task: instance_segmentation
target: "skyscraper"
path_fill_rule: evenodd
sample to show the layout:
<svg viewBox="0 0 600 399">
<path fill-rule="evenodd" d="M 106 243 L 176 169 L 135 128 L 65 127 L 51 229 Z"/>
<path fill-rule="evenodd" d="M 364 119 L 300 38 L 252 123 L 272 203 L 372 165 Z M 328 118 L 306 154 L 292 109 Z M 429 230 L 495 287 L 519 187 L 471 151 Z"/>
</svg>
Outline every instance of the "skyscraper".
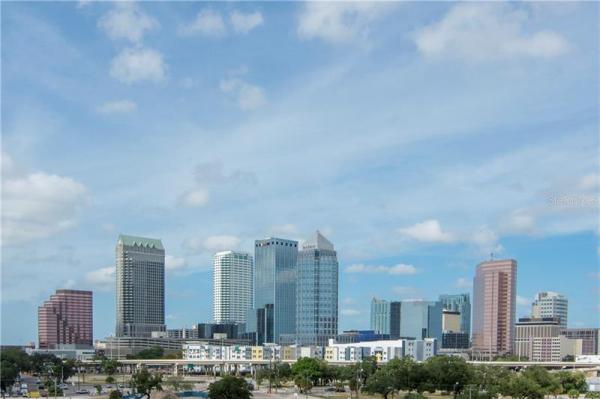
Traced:
<svg viewBox="0 0 600 399">
<path fill-rule="evenodd" d="M 93 345 L 93 320 L 92 291 L 87 291 L 60 289 L 54 294 L 38 308 L 38 330 L 39 348 L 44 349 L 51 349 L 63 344 L 69 344 L 91 346 Z"/>
<path fill-rule="evenodd" d="M 470 296 L 467 292 L 462 294 L 443 294 L 439 296 L 439 301 L 442 302 L 444 309 L 452 311 L 459 312 L 460 314 L 461 329 L 460 332 L 466 333 L 469 337 L 471 332 L 471 307 Z"/>
<path fill-rule="evenodd" d="M 560 318 L 560 327 L 567 328 L 568 312 L 568 300 L 565 296 L 555 292 L 539 292 L 532 304 L 532 318 L 551 318 L 556 317 Z"/>
<path fill-rule="evenodd" d="M 251 255 L 247 253 L 228 251 L 215 253 L 214 257 L 213 280 L 213 318 L 215 323 L 226 323 L 230 322 L 241 323 L 245 323 L 248 310 L 252 308 L 253 300 L 253 259 Z"/>
<path fill-rule="evenodd" d="M 472 327 L 473 349 L 481 353 L 490 355 L 510 353 L 512 349 L 516 309 L 516 298 L 517 264 L 516 260 L 496 260 L 482 262 L 477 266 L 474 284 L 473 323 Z"/>
<path fill-rule="evenodd" d="M 296 282 L 297 276 L 296 267 L 298 252 L 297 241 L 278 238 L 270 238 L 255 241 L 255 305 L 252 314 L 260 318 L 256 324 L 265 331 L 265 342 L 279 342 L 281 334 L 296 334 Z"/>
<path fill-rule="evenodd" d="M 120 235 L 116 247 L 116 336 L 149 337 L 152 331 L 165 331 L 164 316 L 165 310 L 164 291 L 165 279 L 165 252 L 161 241 L 157 239 Z"/>
<path fill-rule="evenodd" d="M 326 346 L 329 338 L 335 338 L 338 332 L 338 274 L 339 266 L 333 244 L 318 231 L 313 236 L 305 242 L 298 254 L 297 263 L 296 308 L 296 334 L 298 345 L 313 345 Z"/>
<path fill-rule="evenodd" d="M 391 339 L 398 339 L 400 336 L 401 326 L 401 302 L 395 301 L 389 301 L 376 298 L 373 298 L 371 302 L 370 324 L 370 328 L 379 334 L 389 334 Z"/>
<path fill-rule="evenodd" d="M 442 336 L 442 317 L 443 307 L 441 302 L 437 301 L 409 300 L 401 301 L 401 311 L 400 336 L 404 338 L 424 339 L 425 338 L 436 338 L 440 344 Z"/>
</svg>

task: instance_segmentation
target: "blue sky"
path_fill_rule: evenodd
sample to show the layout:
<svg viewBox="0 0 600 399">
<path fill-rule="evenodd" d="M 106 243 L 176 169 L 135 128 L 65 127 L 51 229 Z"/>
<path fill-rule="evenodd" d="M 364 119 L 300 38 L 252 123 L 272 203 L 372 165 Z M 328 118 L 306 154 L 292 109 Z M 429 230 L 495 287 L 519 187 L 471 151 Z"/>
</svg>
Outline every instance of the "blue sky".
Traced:
<svg viewBox="0 0 600 399">
<path fill-rule="evenodd" d="M 518 315 L 526 315 L 535 293 L 552 289 L 570 297 L 570 326 L 600 326 L 598 91 L 598 4 L 588 3 L 193 3 L 3 2 L 2 15 L 2 344 L 37 340 L 37 306 L 57 288 L 94 289 L 95 338 L 102 338 L 114 332 L 114 248 L 119 232 L 161 238 L 167 251 L 166 311 L 168 327 L 179 327 L 211 319 L 211 255 L 222 249 L 253 250 L 253 240 L 272 235 L 302 240 L 318 228 L 336 245 L 340 262 L 340 328 L 368 328 L 369 299 L 374 296 L 390 299 L 435 298 L 441 293 L 469 292 L 476 264 L 494 254 L 518 259 Z"/>
</svg>

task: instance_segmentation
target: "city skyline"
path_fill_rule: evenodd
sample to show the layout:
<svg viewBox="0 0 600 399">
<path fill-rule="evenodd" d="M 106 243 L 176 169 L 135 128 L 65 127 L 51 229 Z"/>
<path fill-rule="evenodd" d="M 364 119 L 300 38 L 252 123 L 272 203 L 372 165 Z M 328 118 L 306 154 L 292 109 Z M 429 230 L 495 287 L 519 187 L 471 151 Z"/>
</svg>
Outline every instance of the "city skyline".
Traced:
<svg viewBox="0 0 600 399">
<path fill-rule="evenodd" d="M 161 239 L 165 249 L 165 324 L 180 327 L 211 319 L 212 256 L 223 249 L 253 253 L 255 239 L 272 236 L 301 241 L 317 228 L 336 246 L 339 266 L 339 330 L 369 326 L 369 303 L 373 295 L 391 300 L 423 299 L 434 302 L 440 293 L 470 292 L 476 264 L 491 257 L 519 260 L 516 318 L 529 315 L 534 297 L 540 291 L 557 291 L 569 298 L 569 327 L 599 327 L 599 294 L 598 203 L 598 52 L 596 3 L 361 3 L 210 3 L 5 2 L 2 6 L 2 100 L 2 341 L 16 344 L 36 340 L 36 308 L 58 288 L 73 288 L 94 291 L 94 337 L 106 337 L 115 332 L 114 242 L 119 232 Z M 336 23 L 328 31 L 320 18 Z M 206 17 L 218 23 L 207 29 Z M 486 23 L 469 25 L 469 17 Z"/>
</svg>

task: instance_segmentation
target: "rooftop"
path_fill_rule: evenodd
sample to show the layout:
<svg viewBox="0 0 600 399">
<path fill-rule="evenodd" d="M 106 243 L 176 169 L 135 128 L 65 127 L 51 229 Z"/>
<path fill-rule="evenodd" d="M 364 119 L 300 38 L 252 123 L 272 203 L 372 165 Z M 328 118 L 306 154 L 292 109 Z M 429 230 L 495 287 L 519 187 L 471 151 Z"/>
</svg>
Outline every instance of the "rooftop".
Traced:
<svg viewBox="0 0 600 399">
<path fill-rule="evenodd" d="M 118 240 L 118 242 L 124 245 L 129 246 L 141 246 L 161 250 L 165 250 L 160 239 L 156 239 L 143 237 L 132 236 L 128 235 L 120 234 Z"/>
</svg>

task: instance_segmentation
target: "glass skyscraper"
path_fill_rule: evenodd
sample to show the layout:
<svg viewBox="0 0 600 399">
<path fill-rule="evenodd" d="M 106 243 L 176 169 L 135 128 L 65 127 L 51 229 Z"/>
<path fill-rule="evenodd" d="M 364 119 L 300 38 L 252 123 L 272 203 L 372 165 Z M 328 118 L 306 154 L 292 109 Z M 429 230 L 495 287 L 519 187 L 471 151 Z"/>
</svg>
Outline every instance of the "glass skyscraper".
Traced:
<svg viewBox="0 0 600 399">
<path fill-rule="evenodd" d="M 119 235 L 116 251 L 116 336 L 149 337 L 153 331 L 165 331 L 165 303 L 164 299 L 165 291 L 165 250 L 160 240 L 149 238 Z"/>
<path fill-rule="evenodd" d="M 373 298 L 371 302 L 370 325 L 371 329 L 380 334 L 389 334 L 391 339 L 396 339 L 400 337 L 401 313 L 401 302 L 384 300 L 376 298 Z"/>
<path fill-rule="evenodd" d="M 338 331 L 338 272 L 339 268 L 336 252 L 332 243 L 327 240 L 318 230 L 313 237 L 303 244 L 302 250 L 298 253 L 297 266 L 296 309 L 296 333 L 297 343 L 301 345 L 313 345 L 326 346 L 329 338 L 335 338 Z"/>
<path fill-rule="evenodd" d="M 471 307 L 470 296 L 467 292 L 462 294 L 443 294 L 439 296 L 439 301 L 442 302 L 444 309 L 461 313 L 460 314 L 461 326 L 461 332 L 465 333 L 470 337 L 471 327 Z"/>
<path fill-rule="evenodd" d="M 298 245 L 297 241 L 278 238 L 269 238 L 255 241 L 255 312 L 249 312 L 256 315 L 263 315 L 262 319 L 270 322 L 263 328 L 268 332 L 272 331 L 272 334 L 266 333 L 265 342 L 278 342 L 281 334 L 296 334 L 296 281 L 297 277 L 296 268 L 298 253 Z"/>
<path fill-rule="evenodd" d="M 401 312 L 400 335 L 404 338 L 413 338 L 417 339 L 432 338 L 438 339 L 438 345 L 440 344 L 442 336 L 442 317 L 443 307 L 440 301 L 429 301 L 417 300 L 411 301 L 401 301 Z"/>
</svg>

